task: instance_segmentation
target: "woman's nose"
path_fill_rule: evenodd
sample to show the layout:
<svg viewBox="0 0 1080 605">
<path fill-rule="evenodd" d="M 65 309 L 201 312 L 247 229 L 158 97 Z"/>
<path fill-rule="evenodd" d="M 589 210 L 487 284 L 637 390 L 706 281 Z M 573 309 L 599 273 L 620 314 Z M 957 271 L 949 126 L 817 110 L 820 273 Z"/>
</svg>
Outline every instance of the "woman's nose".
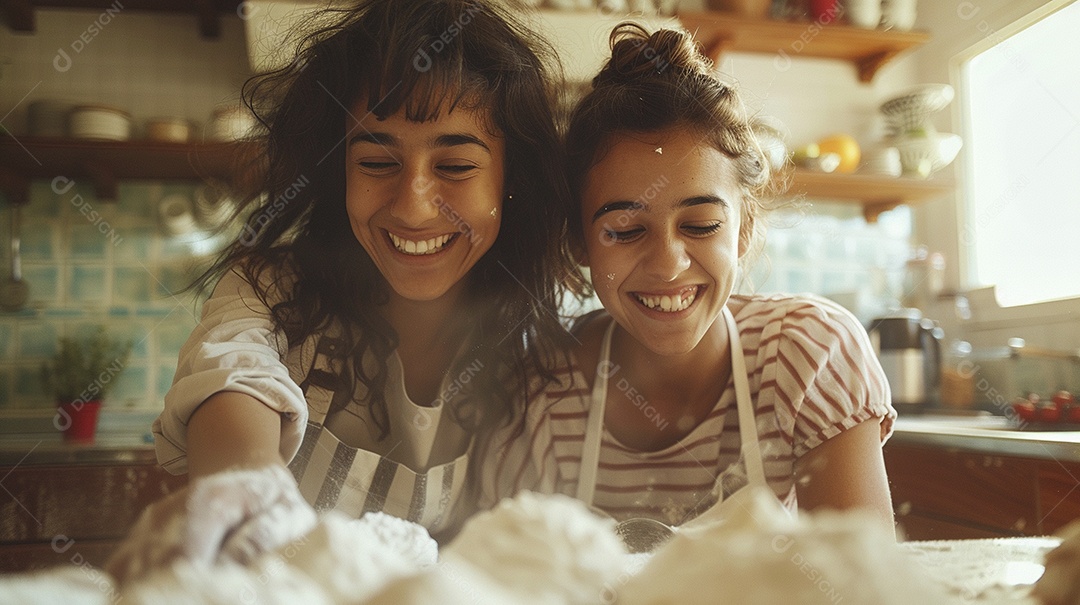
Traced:
<svg viewBox="0 0 1080 605">
<path fill-rule="evenodd" d="M 666 282 L 674 281 L 680 275 L 690 267 L 691 263 L 683 242 L 676 238 L 664 238 L 646 251 L 645 269 L 648 275 Z"/>
<path fill-rule="evenodd" d="M 438 216 L 442 202 L 435 181 L 429 177 L 422 174 L 406 175 L 398 182 L 390 208 L 390 214 L 408 226 L 418 227 Z"/>
</svg>

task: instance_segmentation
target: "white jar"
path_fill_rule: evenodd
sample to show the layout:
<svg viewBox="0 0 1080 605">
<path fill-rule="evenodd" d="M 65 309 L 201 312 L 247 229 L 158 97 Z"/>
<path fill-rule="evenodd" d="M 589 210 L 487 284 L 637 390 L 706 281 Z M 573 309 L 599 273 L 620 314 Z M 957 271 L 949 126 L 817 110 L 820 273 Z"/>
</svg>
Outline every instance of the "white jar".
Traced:
<svg viewBox="0 0 1080 605">
<path fill-rule="evenodd" d="M 69 118 L 69 133 L 71 137 L 78 138 L 121 141 L 129 140 L 131 134 L 132 120 L 130 114 L 120 109 L 103 105 L 81 105 L 72 109 Z"/>
<path fill-rule="evenodd" d="M 846 15 L 849 22 L 854 26 L 862 28 L 872 29 L 876 28 L 880 25 L 882 17 L 882 0 L 845 0 L 844 5 Z"/>
<path fill-rule="evenodd" d="M 882 22 L 886 29 L 893 29 L 901 31 L 907 31 L 913 28 L 916 20 L 917 12 L 917 0 L 883 0 L 882 11 Z"/>
</svg>

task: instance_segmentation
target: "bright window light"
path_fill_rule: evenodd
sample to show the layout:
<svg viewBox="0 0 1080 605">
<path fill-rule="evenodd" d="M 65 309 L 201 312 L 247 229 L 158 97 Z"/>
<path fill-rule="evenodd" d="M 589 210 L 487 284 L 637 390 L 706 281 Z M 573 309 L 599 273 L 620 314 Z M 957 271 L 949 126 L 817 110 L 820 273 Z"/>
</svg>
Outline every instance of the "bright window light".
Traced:
<svg viewBox="0 0 1080 605">
<path fill-rule="evenodd" d="M 966 144 L 969 170 L 966 174 L 967 214 L 962 243 L 969 246 L 969 277 L 976 286 L 995 285 L 1000 306 L 1011 306 L 1080 296 L 1080 70 L 1080 2 L 1074 2 L 1010 36 L 1002 38 L 962 66 L 961 76 L 969 127 Z"/>
</svg>

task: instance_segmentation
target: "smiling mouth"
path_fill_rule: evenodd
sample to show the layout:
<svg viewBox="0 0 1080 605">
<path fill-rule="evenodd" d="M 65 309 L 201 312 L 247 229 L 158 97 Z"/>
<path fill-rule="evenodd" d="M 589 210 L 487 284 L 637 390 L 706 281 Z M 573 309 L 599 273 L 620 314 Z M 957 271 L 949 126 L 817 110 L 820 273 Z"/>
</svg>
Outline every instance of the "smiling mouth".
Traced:
<svg viewBox="0 0 1080 605">
<path fill-rule="evenodd" d="M 655 311 L 673 313 L 685 310 L 691 306 L 699 293 L 700 286 L 689 286 L 674 294 L 657 295 L 642 293 L 632 293 L 633 297 L 644 306 Z"/>
<path fill-rule="evenodd" d="M 423 240 L 412 240 L 401 237 L 391 232 L 387 231 L 392 244 L 396 250 L 404 254 L 415 256 L 420 256 L 434 254 L 444 249 L 455 239 L 457 234 L 447 234 Z"/>
</svg>

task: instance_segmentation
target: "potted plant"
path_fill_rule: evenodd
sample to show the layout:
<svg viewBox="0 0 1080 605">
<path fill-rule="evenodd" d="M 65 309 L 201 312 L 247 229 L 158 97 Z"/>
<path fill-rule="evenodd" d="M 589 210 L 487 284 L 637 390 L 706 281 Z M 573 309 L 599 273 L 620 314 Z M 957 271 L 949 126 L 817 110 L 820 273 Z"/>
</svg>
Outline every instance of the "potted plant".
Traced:
<svg viewBox="0 0 1080 605">
<path fill-rule="evenodd" d="M 116 341 L 108 337 L 104 327 L 100 327 L 88 338 L 80 339 L 63 337 L 58 340 L 58 348 L 51 361 L 41 364 L 41 378 L 45 390 L 53 395 L 58 409 L 53 423 L 64 435 L 67 442 L 93 443 L 101 402 L 124 367 L 131 350 L 131 343 Z"/>
</svg>

